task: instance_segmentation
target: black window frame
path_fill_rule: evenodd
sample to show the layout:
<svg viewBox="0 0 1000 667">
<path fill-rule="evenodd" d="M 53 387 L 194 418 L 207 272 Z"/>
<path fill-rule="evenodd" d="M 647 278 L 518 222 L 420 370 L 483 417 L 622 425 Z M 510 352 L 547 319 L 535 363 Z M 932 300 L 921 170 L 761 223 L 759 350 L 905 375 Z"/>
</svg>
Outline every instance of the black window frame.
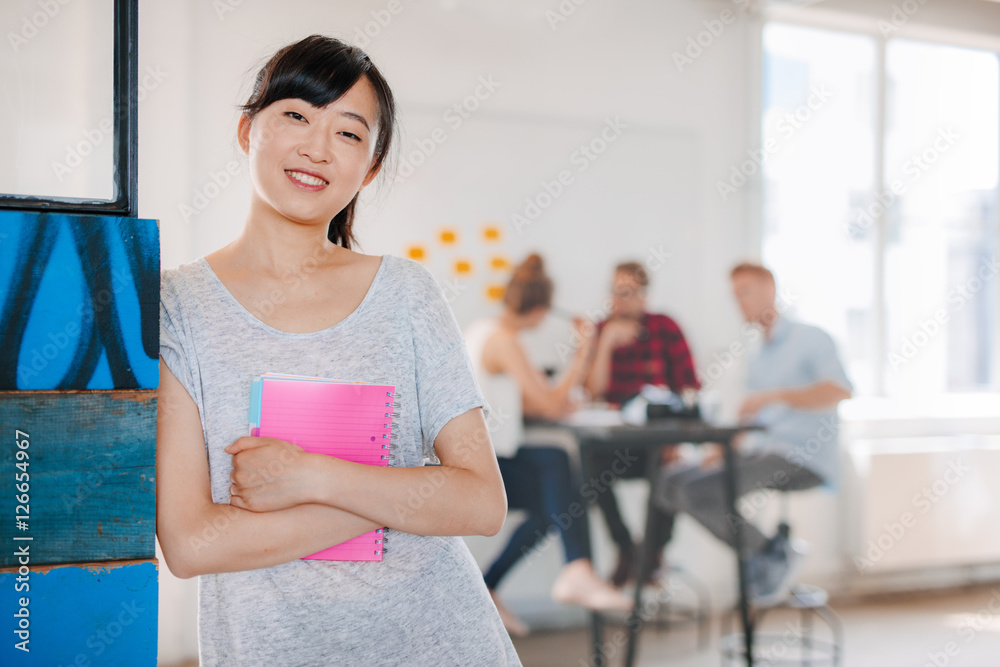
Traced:
<svg viewBox="0 0 1000 667">
<path fill-rule="evenodd" d="M 113 121 L 113 199 L 104 199 L 7 194 L 0 193 L 0 209 L 57 213 L 70 213 L 138 217 L 137 193 L 138 139 L 138 39 L 137 0 L 114 0 Z"/>
</svg>

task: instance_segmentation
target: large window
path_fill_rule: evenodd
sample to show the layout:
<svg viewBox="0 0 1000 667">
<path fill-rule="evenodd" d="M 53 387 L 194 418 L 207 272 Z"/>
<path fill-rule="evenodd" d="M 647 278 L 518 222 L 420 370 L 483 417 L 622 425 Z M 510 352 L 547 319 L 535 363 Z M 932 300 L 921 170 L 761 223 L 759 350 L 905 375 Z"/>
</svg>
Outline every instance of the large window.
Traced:
<svg viewBox="0 0 1000 667">
<path fill-rule="evenodd" d="M 797 317 L 820 325 L 835 337 L 859 394 L 882 394 L 894 397 L 996 389 L 998 343 L 998 164 L 1000 160 L 1000 70 L 995 52 L 772 23 L 764 31 L 763 141 L 772 153 L 764 165 L 762 257 L 776 272 Z"/>
</svg>

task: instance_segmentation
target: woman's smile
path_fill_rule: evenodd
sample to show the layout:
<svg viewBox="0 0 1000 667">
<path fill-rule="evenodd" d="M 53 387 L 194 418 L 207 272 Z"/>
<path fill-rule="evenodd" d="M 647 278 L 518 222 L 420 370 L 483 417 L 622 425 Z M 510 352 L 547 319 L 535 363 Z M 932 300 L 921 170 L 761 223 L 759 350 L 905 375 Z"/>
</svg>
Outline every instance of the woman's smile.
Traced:
<svg viewBox="0 0 1000 667">
<path fill-rule="evenodd" d="M 329 182 L 316 175 L 300 170 L 291 170 L 285 169 L 285 173 L 288 177 L 298 188 L 310 191 L 321 191 L 329 185 Z"/>
</svg>

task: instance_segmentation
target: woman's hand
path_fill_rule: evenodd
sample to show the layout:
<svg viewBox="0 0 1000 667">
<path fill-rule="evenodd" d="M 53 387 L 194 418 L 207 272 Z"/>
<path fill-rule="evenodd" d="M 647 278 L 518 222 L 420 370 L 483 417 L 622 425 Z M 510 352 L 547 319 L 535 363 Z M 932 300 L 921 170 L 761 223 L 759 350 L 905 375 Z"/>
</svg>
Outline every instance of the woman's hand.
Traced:
<svg viewBox="0 0 1000 667">
<path fill-rule="evenodd" d="M 578 349 L 590 350 L 596 342 L 596 327 L 594 323 L 588 319 L 576 316 L 572 320 L 573 329 L 579 341 Z"/>
<path fill-rule="evenodd" d="M 313 466 L 309 466 L 309 457 L 315 456 L 306 452 L 296 445 L 276 438 L 243 436 L 224 449 L 232 455 L 231 492 L 230 504 L 250 511 L 262 512 L 284 509 L 312 501 L 311 486 Z"/>
</svg>

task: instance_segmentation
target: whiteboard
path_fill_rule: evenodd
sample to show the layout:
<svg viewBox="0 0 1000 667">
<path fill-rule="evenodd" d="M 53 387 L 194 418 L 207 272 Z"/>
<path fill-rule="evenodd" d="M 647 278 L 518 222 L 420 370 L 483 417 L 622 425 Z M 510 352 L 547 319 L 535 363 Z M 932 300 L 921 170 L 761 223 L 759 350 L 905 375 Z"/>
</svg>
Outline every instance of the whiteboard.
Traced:
<svg viewBox="0 0 1000 667">
<path fill-rule="evenodd" d="M 613 264 L 632 258 L 647 263 L 654 286 L 676 286 L 697 271 L 698 259 L 683 251 L 698 242 L 699 139 L 690 132 L 634 123 L 620 117 L 616 135 L 613 119 L 574 119 L 479 110 L 454 128 L 456 117 L 425 109 L 405 113 L 401 119 L 402 132 L 396 182 L 379 184 L 360 211 L 356 229 L 364 252 L 405 254 L 410 244 L 422 244 L 427 252 L 424 262 L 444 286 L 460 323 L 493 311 L 496 305 L 484 296 L 487 285 L 506 282 L 508 273 L 489 269 L 486 260 L 499 253 L 516 263 L 533 250 L 541 253 L 556 284 L 555 304 L 579 312 L 599 308 L 607 298 Z M 541 214 L 519 231 L 512 220 L 515 213 L 528 220 L 528 200 L 534 201 Z M 482 238 L 482 227 L 491 222 L 502 228 L 502 239 L 491 244 Z M 458 258 L 468 258 L 473 270 L 466 276 L 457 278 L 452 266 Z M 446 228 L 458 231 L 456 242 L 447 246 L 438 241 L 439 231 Z M 671 254 L 670 259 L 657 259 L 659 249 Z M 586 155 L 581 148 L 590 145 L 592 150 Z"/>
</svg>

